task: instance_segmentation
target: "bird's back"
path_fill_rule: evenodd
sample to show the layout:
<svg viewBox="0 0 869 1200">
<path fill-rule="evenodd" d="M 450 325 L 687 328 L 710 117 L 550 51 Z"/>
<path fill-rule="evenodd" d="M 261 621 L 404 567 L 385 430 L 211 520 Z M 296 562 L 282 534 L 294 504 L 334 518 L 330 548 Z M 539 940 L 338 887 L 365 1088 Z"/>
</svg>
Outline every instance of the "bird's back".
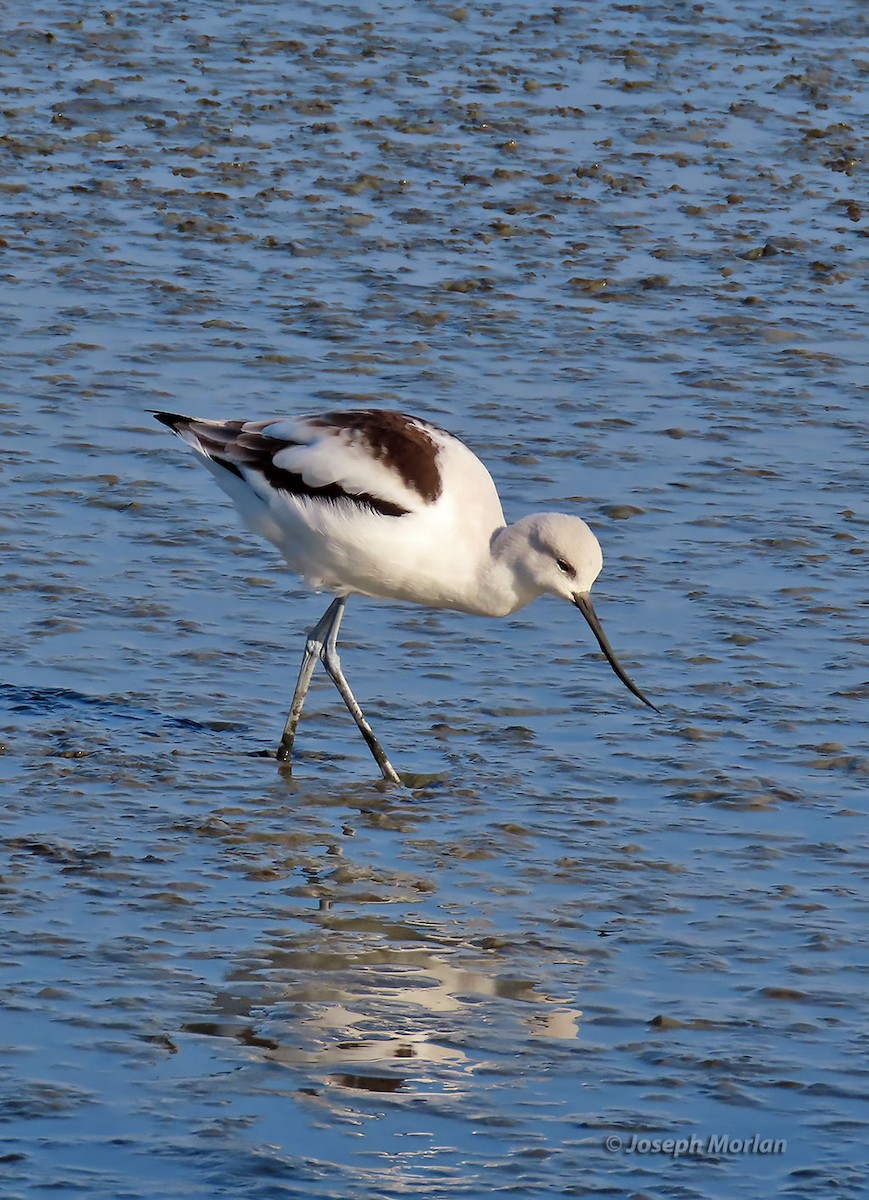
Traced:
<svg viewBox="0 0 869 1200">
<path fill-rule="evenodd" d="M 260 421 L 209 421 L 163 413 L 155 414 L 198 452 L 252 529 L 279 547 L 291 566 L 315 586 L 346 594 L 353 592 L 444 607 L 474 608 L 473 593 L 493 533 L 505 523 L 496 488 L 485 466 L 461 440 L 426 421 L 390 410 L 358 409 L 300 417 Z"/>
</svg>

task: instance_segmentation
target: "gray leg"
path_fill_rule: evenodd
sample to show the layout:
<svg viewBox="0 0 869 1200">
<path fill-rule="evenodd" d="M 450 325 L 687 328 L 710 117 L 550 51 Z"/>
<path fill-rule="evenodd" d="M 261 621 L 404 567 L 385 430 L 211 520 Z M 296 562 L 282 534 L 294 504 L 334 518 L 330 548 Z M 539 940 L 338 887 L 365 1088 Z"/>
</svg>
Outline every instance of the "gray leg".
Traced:
<svg viewBox="0 0 869 1200">
<path fill-rule="evenodd" d="M 296 732 L 313 672 L 318 660 L 322 658 L 326 633 L 336 618 L 340 624 L 341 599 L 337 597 L 330 605 L 321 619 L 309 632 L 306 643 L 305 650 L 289 714 L 280 741 L 276 756 L 279 761 L 288 761 L 291 757 Z"/>
<path fill-rule="evenodd" d="M 309 633 L 291 708 L 276 756 L 281 762 L 290 759 L 296 731 L 311 678 L 318 658 L 322 661 L 327 672 L 335 684 L 379 766 L 385 780 L 399 784 L 400 779 L 374 735 L 343 674 L 337 649 L 337 637 L 346 604 L 346 596 L 334 600 L 318 623 Z"/>
<path fill-rule="evenodd" d="M 343 597 L 334 619 L 327 632 L 322 657 L 324 666 L 337 688 L 356 723 L 377 763 L 385 780 L 392 783 L 401 783 L 400 778 L 381 747 L 354 696 L 341 669 L 340 658 L 337 651 L 337 637 L 347 598 Z"/>
</svg>

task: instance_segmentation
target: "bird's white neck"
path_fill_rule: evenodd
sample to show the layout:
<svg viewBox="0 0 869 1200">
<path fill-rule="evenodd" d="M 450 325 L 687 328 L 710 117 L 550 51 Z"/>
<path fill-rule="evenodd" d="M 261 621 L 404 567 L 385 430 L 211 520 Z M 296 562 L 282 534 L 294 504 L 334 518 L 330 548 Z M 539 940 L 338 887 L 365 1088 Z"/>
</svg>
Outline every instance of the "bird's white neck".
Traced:
<svg viewBox="0 0 869 1200">
<path fill-rule="evenodd" d="M 479 611 L 485 615 L 502 616 L 518 611 L 540 596 L 543 590 L 532 578 L 525 566 L 525 553 L 528 544 L 527 533 L 520 523 L 507 525 L 493 533 L 490 543 L 490 556 L 481 573 L 478 591 L 480 602 Z"/>
</svg>

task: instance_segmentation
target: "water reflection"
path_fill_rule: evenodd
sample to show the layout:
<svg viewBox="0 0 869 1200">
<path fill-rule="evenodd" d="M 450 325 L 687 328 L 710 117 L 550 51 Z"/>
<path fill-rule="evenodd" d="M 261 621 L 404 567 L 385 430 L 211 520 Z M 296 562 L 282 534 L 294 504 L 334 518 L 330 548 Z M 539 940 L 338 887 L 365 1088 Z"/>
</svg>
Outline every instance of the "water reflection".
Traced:
<svg viewBox="0 0 869 1200">
<path fill-rule="evenodd" d="M 384 1092 L 447 1088 L 454 1094 L 467 1086 L 461 1075 L 471 1073 L 485 1060 L 460 1046 L 453 1017 L 465 1026 L 485 999 L 504 1001 L 499 1018 L 505 1030 L 512 1026 L 514 1039 L 530 1036 L 572 1041 L 577 1037 L 581 1013 L 543 991 L 535 982 L 457 963 L 458 954 L 388 945 L 396 930 L 390 921 L 370 921 L 368 942 L 379 935 L 385 945 L 348 948 L 344 937 L 324 931 L 324 939 L 304 947 L 301 937 L 255 950 L 248 962 L 230 969 L 227 988 L 214 994 L 213 1018 L 186 1023 L 185 1032 L 233 1039 L 261 1059 L 304 1071 L 323 1087 L 335 1083 L 347 1088 Z M 491 1020 L 493 1009 L 487 1004 L 483 1007 Z"/>
</svg>

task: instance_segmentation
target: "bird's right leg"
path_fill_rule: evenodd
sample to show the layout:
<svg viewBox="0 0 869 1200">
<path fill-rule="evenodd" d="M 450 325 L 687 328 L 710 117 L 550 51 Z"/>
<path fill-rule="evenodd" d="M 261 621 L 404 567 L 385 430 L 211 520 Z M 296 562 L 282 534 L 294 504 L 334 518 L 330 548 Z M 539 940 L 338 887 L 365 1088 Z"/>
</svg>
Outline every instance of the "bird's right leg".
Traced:
<svg viewBox="0 0 869 1200">
<path fill-rule="evenodd" d="M 337 621 L 339 625 L 343 611 L 343 599 L 339 596 L 330 605 L 318 623 L 309 631 L 301 666 L 290 710 L 275 757 L 280 761 L 288 761 L 291 757 L 296 732 L 309 686 L 317 661 L 322 658 L 328 636 Z"/>
<path fill-rule="evenodd" d="M 327 632 L 321 656 L 325 669 L 332 679 L 356 723 L 380 769 L 384 779 L 391 783 L 400 783 L 401 779 L 380 745 L 352 692 L 342 670 L 337 648 L 337 637 L 347 597 L 343 597 Z"/>
</svg>

